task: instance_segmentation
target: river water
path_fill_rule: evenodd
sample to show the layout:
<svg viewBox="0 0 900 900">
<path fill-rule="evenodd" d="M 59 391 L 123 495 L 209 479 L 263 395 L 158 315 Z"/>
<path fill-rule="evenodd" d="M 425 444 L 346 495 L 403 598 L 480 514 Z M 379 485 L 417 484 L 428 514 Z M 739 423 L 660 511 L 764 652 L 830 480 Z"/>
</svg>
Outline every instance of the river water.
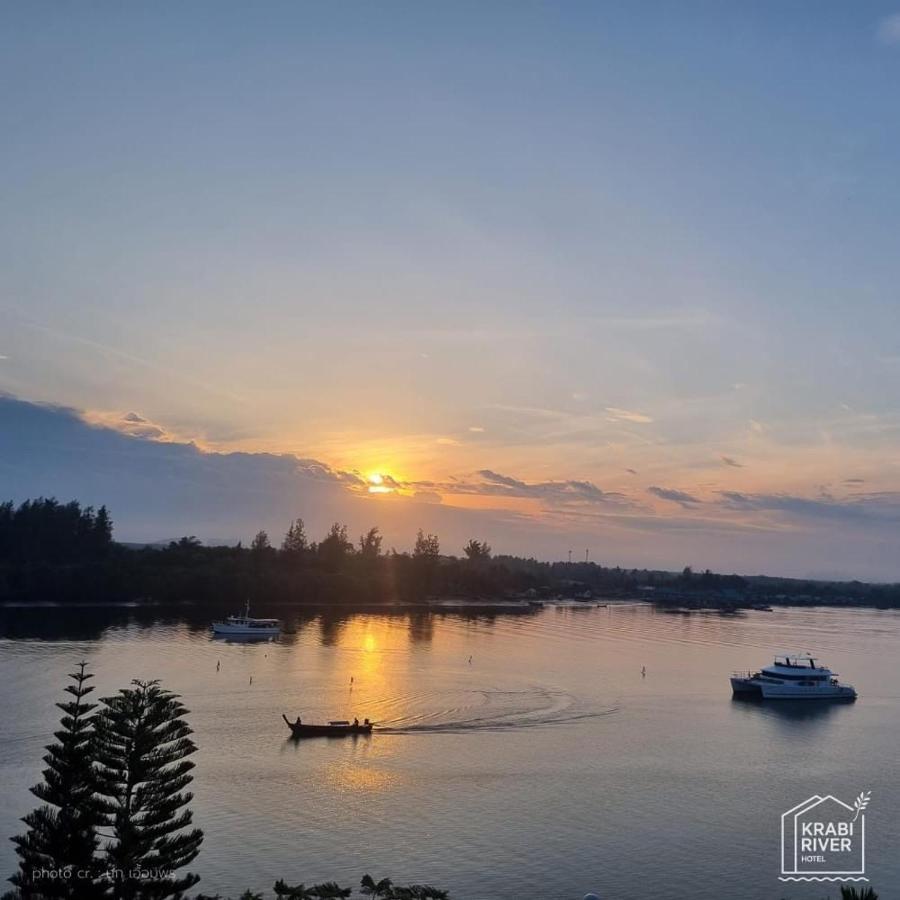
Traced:
<svg viewBox="0 0 900 900">
<path fill-rule="evenodd" d="M 274 880 L 357 884 L 364 871 L 399 882 L 425 881 L 449 889 L 454 900 L 578 900 L 591 889 L 607 900 L 703 900 L 837 897 L 836 885 L 780 884 L 780 814 L 812 794 L 832 794 L 850 804 L 860 791 L 872 791 L 866 818 L 867 873 L 882 898 L 900 898 L 900 614 L 892 611 L 787 608 L 725 617 L 716 613 L 664 614 L 645 605 L 598 608 L 547 607 L 527 614 L 417 613 L 306 613 L 295 622 L 295 633 L 258 645 L 211 640 L 201 615 L 192 622 L 142 610 L 78 611 L 4 609 L 0 613 L 0 785 L 0 837 L 14 834 L 34 801 L 27 788 L 39 778 L 42 750 L 58 718 L 55 702 L 76 662 L 87 660 L 101 696 L 137 678 L 158 678 L 184 697 L 197 745 L 194 814 L 207 837 L 193 869 L 202 875 L 202 891 L 237 894 L 249 886 L 270 895 Z M 812 650 L 861 692 L 856 704 L 787 707 L 733 702 L 727 678 L 733 669 L 758 668 L 780 650 Z M 369 716 L 380 728 L 371 738 L 290 742 L 281 713 L 311 721 Z M 11 844 L 1 840 L 0 873 L 11 874 L 16 863 Z"/>
</svg>

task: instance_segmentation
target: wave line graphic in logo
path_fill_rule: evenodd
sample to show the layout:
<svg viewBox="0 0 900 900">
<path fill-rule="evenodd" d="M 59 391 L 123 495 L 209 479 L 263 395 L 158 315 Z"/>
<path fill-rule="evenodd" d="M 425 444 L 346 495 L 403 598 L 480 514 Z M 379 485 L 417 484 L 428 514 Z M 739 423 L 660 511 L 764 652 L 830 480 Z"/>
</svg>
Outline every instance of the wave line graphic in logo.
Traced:
<svg viewBox="0 0 900 900">
<path fill-rule="evenodd" d="M 863 791 L 857 796 L 851 806 L 830 795 L 813 795 L 781 815 L 781 870 L 780 881 L 869 881 L 865 874 L 865 812 L 872 793 Z"/>
</svg>

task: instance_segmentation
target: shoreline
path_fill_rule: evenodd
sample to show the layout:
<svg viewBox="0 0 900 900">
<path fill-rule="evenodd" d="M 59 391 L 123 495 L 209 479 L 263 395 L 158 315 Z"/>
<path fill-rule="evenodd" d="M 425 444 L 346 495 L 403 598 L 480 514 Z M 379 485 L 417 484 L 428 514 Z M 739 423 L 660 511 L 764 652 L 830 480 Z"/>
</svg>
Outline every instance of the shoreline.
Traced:
<svg viewBox="0 0 900 900">
<path fill-rule="evenodd" d="M 736 604 L 731 601 L 711 601 L 668 603 L 641 597 L 613 597 L 580 598 L 560 597 L 539 600 L 499 598 L 464 598 L 454 597 L 417 601 L 395 601 L 384 603 L 327 603 L 311 600 L 285 601 L 281 600 L 259 601 L 261 607 L 277 609 L 298 609 L 382 612 L 414 610 L 439 612 L 461 610 L 536 611 L 544 608 L 585 609 L 641 605 L 653 608 L 662 614 L 685 615 L 713 612 L 730 616 L 748 612 L 773 612 L 777 609 L 868 609 L 885 611 L 898 610 L 900 606 L 860 602 L 788 602 L 773 600 L 766 603 Z M 155 609 L 218 610 L 226 608 L 224 601 L 202 601 L 136 600 L 103 602 L 65 601 L 0 601 L 0 610 L 78 609 L 141 610 Z"/>
</svg>

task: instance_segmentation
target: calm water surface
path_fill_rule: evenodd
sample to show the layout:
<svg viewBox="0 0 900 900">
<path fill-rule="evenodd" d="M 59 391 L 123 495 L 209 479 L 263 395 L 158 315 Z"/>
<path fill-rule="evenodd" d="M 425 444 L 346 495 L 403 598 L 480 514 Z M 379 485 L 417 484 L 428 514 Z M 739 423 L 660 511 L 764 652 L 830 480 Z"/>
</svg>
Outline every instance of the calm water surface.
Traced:
<svg viewBox="0 0 900 900">
<path fill-rule="evenodd" d="M 95 674 L 98 693 L 110 693 L 133 678 L 159 677 L 185 698 L 198 746 L 194 811 L 207 839 L 195 865 L 206 893 L 270 889 L 275 877 L 308 882 L 331 879 L 354 885 L 362 873 L 447 886 L 456 900 L 575 900 L 591 889 L 616 900 L 821 898 L 829 889 L 778 883 L 780 813 L 813 793 L 832 793 L 849 801 L 863 789 L 873 792 L 867 823 L 868 870 L 883 899 L 900 897 L 900 615 L 888 610 L 780 610 L 727 617 L 714 614 L 664 615 L 642 605 L 584 609 L 546 608 L 533 614 L 500 616 L 348 614 L 304 617 L 295 634 L 262 645 L 213 641 L 201 626 L 119 610 L 96 622 L 97 613 L 0 610 L 0 784 L 0 836 L 12 835 L 34 802 L 27 789 L 39 776 L 41 751 L 58 719 L 53 705 L 75 663 L 86 658 Z M 857 704 L 792 709 L 732 702 L 727 677 L 733 668 L 758 667 L 780 649 L 813 650 L 861 692 Z M 371 738 L 290 742 L 280 713 L 311 721 L 369 716 L 383 728 Z M 15 868 L 12 846 L 0 840 L 0 869 L 5 876 Z"/>
</svg>

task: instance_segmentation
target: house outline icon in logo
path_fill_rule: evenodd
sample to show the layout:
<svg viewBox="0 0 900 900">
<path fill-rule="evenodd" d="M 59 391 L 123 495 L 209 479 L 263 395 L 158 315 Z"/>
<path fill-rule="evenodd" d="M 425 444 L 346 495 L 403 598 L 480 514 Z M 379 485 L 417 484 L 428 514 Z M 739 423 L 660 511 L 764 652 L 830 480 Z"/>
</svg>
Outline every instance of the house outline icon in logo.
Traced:
<svg viewBox="0 0 900 900">
<path fill-rule="evenodd" d="M 783 813 L 781 819 L 781 881 L 869 881 L 865 876 L 865 810 L 869 794 L 860 794 L 854 806 L 847 804 L 832 795 L 823 796 L 815 794 Z M 847 846 L 838 851 L 829 850 L 826 858 L 824 849 L 811 852 L 801 845 L 804 821 L 814 812 L 819 818 L 817 825 L 836 829 L 825 834 L 841 834 Z M 840 867 L 830 865 L 834 853 L 850 854 Z M 837 830 L 848 825 L 850 829 L 848 833 Z M 811 832 L 818 835 L 824 832 Z"/>
</svg>

